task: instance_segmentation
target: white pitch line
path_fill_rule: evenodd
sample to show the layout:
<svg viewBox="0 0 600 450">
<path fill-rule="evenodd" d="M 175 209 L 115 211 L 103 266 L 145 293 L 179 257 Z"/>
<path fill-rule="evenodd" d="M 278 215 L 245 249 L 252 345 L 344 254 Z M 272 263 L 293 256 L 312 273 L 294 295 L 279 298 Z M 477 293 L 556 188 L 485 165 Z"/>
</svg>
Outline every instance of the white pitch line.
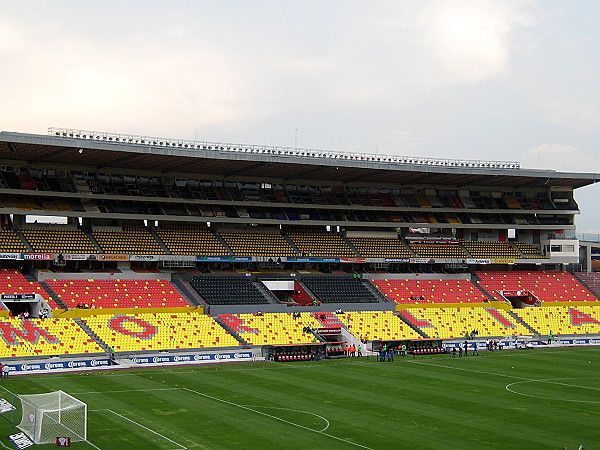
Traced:
<svg viewBox="0 0 600 450">
<path fill-rule="evenodd" d="M 408 363 L 413 364 L 418 364 L 422 365 L 439 367 L 446 368 L 450 369 L 484 374 L 497 376 L 517 379 L 527 381 L 536 381 L 530 378 L 510 375 L 506 374 L 502 374 L 491 372 L 458 367 L 449 366 L 440 364 L 427 363 L 419 361 L 407 361 Z"/>
<path fill-rule="evenodd" d="M 103 411 L 107 411 L 128 421 L 154 434 L 161 437 L 166 440 L 174 444 L 183 449 L 187 449 L 188 448 L 184 446 L 155 431 L 120 414 L 110 409 L 99 409 L 95 410 L 89 410 L 93 412 Z"/>
<path fill-rule="evenodd" d="M 556 401 L 564 401 L 580 403 L 600 403 L 600 401 L 592 400 L 563 399 L 554 397 L 548 397 L 532 394 L 522 393 L 510 388 L 514 385 L 533 382 L 535 382 L 554 384 L 562 385 L 570 387 L 574 387 L 583 389 L 600 390 L 600 388 L 594 387 L 584 386 L 558 382 L 552 380 L 573 379 L 596 379 L 594 378 L 576 378 L 570 377 L 568 378 L 545 379 L 533 380 L 527 380 L 511 383 L 505 386 L 506 390 L 514 394 L 535 398 L 551 400 Z"/>
<path fill-rule="evenodd" d="M 322 432 L 325 431 L 329 428 L 330 424 L 330 422 L 324 417 L 315 413 L 309 412 L 309 411 L 293 409 L 289 408 L 277 407 L 266 406 L 254 405 L 239 405 L 244 407 L 253 408 L 257 408 L 272 409 L 292 411 L 306 414 L 314 416 L 319 418 L 323 420 L 326 424 L 325 428 L 324 428 L 320 430 L 314 430 Z"/>
<path fill-rule="evenodd" d="M 232 402 L 212 396 L 190 389 L 186 388 L 182 388 L 182 389 L 210 399 L 230 405 L 265 416 L 290 425 L 315 433 L 352 445 L 369 450 L 374 450 L 369 447 L 326 433 L 322 431 L 312 429 L 299 424 L 294 423 L 270 414 L 260 411 Z"/>
</svg>

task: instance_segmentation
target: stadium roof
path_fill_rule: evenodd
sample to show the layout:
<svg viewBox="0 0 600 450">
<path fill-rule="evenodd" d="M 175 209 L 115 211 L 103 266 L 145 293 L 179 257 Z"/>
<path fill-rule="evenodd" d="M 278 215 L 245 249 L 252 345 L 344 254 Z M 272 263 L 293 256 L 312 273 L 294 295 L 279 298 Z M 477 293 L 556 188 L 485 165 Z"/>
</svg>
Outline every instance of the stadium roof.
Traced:
<svg viewBox="0 0 600 450">
<path fill-rule="evenodd" d="M 600 174 L 559 172 L 552 170 L 524 169 L 518 167 L 518 163 L 504 164 L 500 162 L 439 160 L 424 158 L 388 161 L 377 155 L 348 157 L 339 153 L 279 152 L 273 147 L 226 147 L 186 148 L 182 146 L 156 145 L 152 142 L 136 143 L 110 141 L 93 137 L 84 138 L 25 134 L 5 131 L 0 133 L 0 159 L 7 161 L 15 160 L 15 165 L 43 163 L 57 165 L 88 166 L 100 171 L 133 169 L 137 170 L 209 175 L 216 177 L 249 177 L 294 180 L 330 180 L 342 182 L 382 183 L 463 186 L 550 187 L 564 187 L 579 188 L 600 181 Z"/>
</svg>

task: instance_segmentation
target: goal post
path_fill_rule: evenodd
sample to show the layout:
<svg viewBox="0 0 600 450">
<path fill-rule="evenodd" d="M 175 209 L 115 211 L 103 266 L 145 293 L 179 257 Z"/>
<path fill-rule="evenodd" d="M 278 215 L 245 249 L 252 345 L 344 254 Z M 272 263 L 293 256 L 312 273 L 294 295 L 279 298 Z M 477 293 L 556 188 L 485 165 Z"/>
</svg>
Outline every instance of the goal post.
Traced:
<svg viewBox="0 0 600 450">
<path fill-rule="evenodd" d="M 87 440 L 87 404 L 60 390 L 54 392 L 39 394 L 20 395 L 22 413 L 21 422 L 17 427 L 26 434 L 37 444 L 54 443 L 57 437 L 70 437 L 73 442 Z"/>
</svg>

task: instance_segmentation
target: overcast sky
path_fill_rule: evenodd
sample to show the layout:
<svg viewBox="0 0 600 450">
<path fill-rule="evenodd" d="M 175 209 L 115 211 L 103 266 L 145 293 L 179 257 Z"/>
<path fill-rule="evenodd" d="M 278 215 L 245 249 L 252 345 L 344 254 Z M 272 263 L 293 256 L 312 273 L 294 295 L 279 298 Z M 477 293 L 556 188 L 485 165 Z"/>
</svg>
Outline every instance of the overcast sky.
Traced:
<svg viewBox="0 0 600 450">
<path fill-rule="evenodd" d="M 600 173 L 600 1 L 487 1 L 483 0 L 403 1 L 251 1 L 16 1 L 0 0 L 0 130 L 45 134 L 50 126 L 201 140 L 274 145 L 432 157 L 519 161 L 523 167 Z M 599 185 L 576 191 L 583 214 L 578 219 L 579 232 L 600 233 Z"/>
</svg>

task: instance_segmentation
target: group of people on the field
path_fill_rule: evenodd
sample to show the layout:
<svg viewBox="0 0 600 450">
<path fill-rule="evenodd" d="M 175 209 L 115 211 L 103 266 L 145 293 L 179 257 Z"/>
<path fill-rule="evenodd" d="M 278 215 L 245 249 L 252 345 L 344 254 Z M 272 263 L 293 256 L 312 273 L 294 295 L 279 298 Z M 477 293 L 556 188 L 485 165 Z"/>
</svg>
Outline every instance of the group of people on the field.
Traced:
<svg viewBox="0 0 600 450">
<path fill-rule="evenodd" d="M 459 344 L 452 348 L 451 355 L 452 353 L 452 358 L 456 358 L 457 354 L 459 358 L 463 358 L 463 349 L 464 351 L 464 357 L 468 356 L 469 346 L 468 342 L 466 340 L 463 345 Z M 478 346 L 477 342 L 472 342 L 471 346 L 472 350 L 472 356 L 479 356 L 478 350 Z"/>
<path fill-rule="evenodd" d="M 486 347 L 488 351 L 495 351 L 502 350 L 503 348 L 503 344 L 501 341 L 495 340 L 486 340 Z"/>
<path fill-rule="evenodd" d="M 400 354 L 403 358 L 406 355 L 407 347 L 405 344 L 399 345 L 395 348 L 392 346 L 385 343 L 380 343 L 376 353 L 378 361 L 383 362 L 387 361 L 389 362 L 393 362 L 396 353 Z"/>
<path fill-rule="evenodd" d="M 357 346 L 353 344 L 351 345 L 344 345 L 343 350 L 344 350 L 344 354 L 349 357 L 362 357 L 362 346 L 360 345 Z"/>
</svg>

